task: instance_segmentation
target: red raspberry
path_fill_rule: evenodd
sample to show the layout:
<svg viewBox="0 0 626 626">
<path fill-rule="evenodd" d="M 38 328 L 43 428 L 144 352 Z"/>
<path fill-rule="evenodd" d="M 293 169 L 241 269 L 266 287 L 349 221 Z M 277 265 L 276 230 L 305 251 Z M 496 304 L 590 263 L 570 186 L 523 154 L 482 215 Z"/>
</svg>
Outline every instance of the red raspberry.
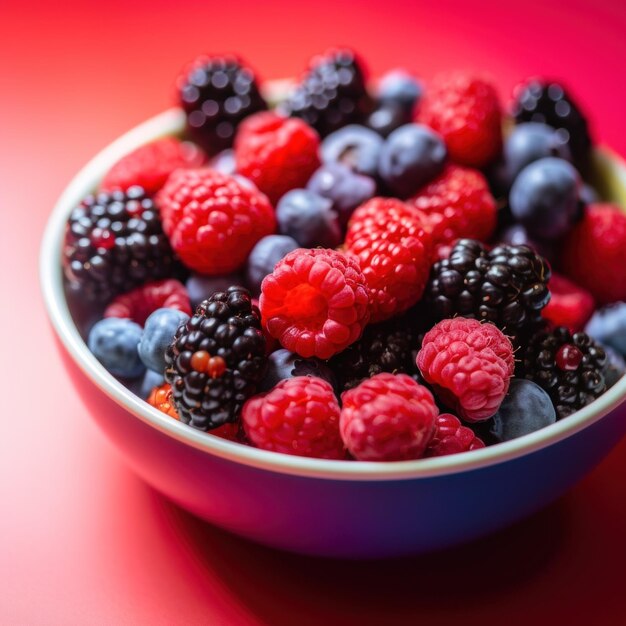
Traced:
<svg viewBox="0 0 626 626">
<path fill-rule="evenodd" d="M 497 410 L 506 395 L 514 368 L 513 348 L 511 342 L 497 327 L 490 323 L 482 323 L 476 320 L 459 317 L 440 321 L 424 337 L 422 345 L 417 357 L 417 364 L 426 382 L 432 385 L 440 399 L 466 421 L 475 422 L 490 418 Z"/>
<path fill-rule="evenodd" d="M 435 427 L 435 432 L 424 455 L 426 457 L 435 457 L 448 455 L 478 449 L 485 447 L 484 441 L 477 437 L 471 429 L 462 425 L 458 418 L 451 414 L 441 414 L 436 418 Z"/>
<path fill-rule="evenodd" d="M 274 271 L 262 281 L 260 307 L 263 322 L 270 334 L 279 340 L 283 347 L 304 357 L 315 356 L 326 360 L 358 339 L 369 319 L 369 299 L 365 279 L 360 269 L 357 259 L 329 249 L 297 249 L 286 255 L 275 267 Z"/>
<path fill-rule="evenodd" d="M 160 207 L 164 230 L 174 250 L 188 267 L 206 275 L 227 274 L 239 269 L 258 240 L 274 232 L 276 224 L 274 212 L 265 195 L 241 183 L 234 178 L 210 169 L 176 170 L 170 177 L 157 198 Z"/>
<path fill-rule="evenodd" d="M 426 93 L 420 105 L 419 121 L 428 125 L 441 134 L 445 140 L 450 158 L 460 164 L 477 168 L 482 168 L 497 157 L 500 152 L 502 143 L 502 132 L 501 109 L 496 91 L 490 83 L 468 74 L 458 72 L 435 78 Z"/>
<path fill-rule="evenodd" d="M 120 159 L 106 174 L 101 184 L 101 190 L 127 189 L 135 185 L 142 187 L 149 194 L 153 194 L 160 190 L 167 180 L 168 176 L 176 169 L 199 167 L 205 162 L 205 155 L 198 146 L 189 142 L 182 142 L 177 139 L 169 137 L 161 139 L 140 147 Z"/>
<path fill-rule="evenodd" d="M 281 381 L 270 392 L 253 397 L 246 402 L 242 411 L 242 419 L 245 432 L 251 443 L 260 448 L 271 451 L 300 456 L 328 459 L 345 459 L 345 451 L 339 432 L 339 422 L 340 408 L 330 383 L 315 377 L 301 376 Z"/>
<path fill-rule="evenodd" d="M 418 301 L 422 294 L 430 272 L 432 249 L 432 237 L 425 227 L 419 212 L 394 198 L 373 198 L 357 209 L 349 222 L 345 245 L 347 250 L 358 258 L 370 292 L 371 321 L 376 322 L 384 320 L 403 312 Z"/>
<path fill-rule="evenodd" d="M 573 332 L 582 330 L 587 322 L 591 317 L 595 309 L 595 303 L 591 294 L 564 277 L 553 273 L 548 284 L 551 295 L 551 299 L 542 312 L 542 316 L 556 327 L 565 326 Z"/>
<path fill-rule="evenodd" d="M 104 317 L 129 318 L 138 324 L 143 325 L 151 313 L 160 308 L 172 308 L 191 315 L 191 306 L 187 290 L 179 281 L 172 279 L 151 282 L 116 297 L 105 309 Z"/>
<path fill-rule="evenodd" d="M 479 171 L 454 165 L 448 165 L 442 174 L 419 190 L 407 203 L 420 210 L 424 215 L 431 230 L 435 246 L 450 244 L 461 238 L 475 239 L 485 242 L 491 237 L 496 227 L 497 211 L 496 202 L 491 194 L 486 180 Z"/>
<path fill-rule="evenodd" d="M 355 388 L 342 394 L 343 407 L 341 412 L 340 425 L 341 435 L 345 444 L 350 452 L 356 459 L 366 461 L 397 461 L 421 458 L 435 430 L 435 419 L 438 413 L 437 407 L 430 391 L 405 374 L 380 373 L 363 382 Z"/>
<path fill-rule="evenodd" d="M 565 274 L 591 293 L 600 304 L 626 300 L 626 216 L 617 205 L 598 203 L 588 205 L 582 220 L 574 226 L 565 239 L 562 252 L 562 269 Z"/>
<path fill-rule="evenodd" d="M 318 152 L 320 142 L 318 134 L 302 120 L 295 118 L 284 118 L 270 112 L 262 112 L 249 117 L 241 123 L 235 142 L 235 154 L 238 172 L 253 181 L 260 190 L 265 193 L 274 205 L 288 191 L 295 188 L 305 187 L 308 180 L 320 164 Z"/>
<path fill-rule="evenodd" d="M 154 387 L 147 400 L 148 403 L 162 412 L 179 421 L 179 417 L 172 397 L 171 384 L 165 383 L 160 386 Z M 239 424 L 231 423 L 227 423 L 217 428 L 212 430 L 208 434 L 214 435 L 227 440 L 240 442 L 240 429 Z"/>
</svg>

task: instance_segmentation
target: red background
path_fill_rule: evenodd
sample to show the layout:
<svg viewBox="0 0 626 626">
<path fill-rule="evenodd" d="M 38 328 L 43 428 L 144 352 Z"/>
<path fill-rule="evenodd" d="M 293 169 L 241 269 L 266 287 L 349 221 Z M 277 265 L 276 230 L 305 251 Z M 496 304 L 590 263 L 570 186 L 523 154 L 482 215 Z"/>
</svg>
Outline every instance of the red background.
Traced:
<svg viewBox="0 0 626 626">
<path fill-rule="evenodd" d="M 482 68 L 497 80 L 504 98 L 519 79 L 536 72 L 564 78 L 591 112 L 597 136 L 626 155 L 626 128 L 623 117 L 626 9 L 616 0 L 527 0 L 508 3 L 468 0 L 267 2 L 183 2 L 106 0 L 97 3 L 19 2 L 3 0 L 0 10 L 0 271 L 2 283 L 0 301 L 2 408 L 0 447 L 0 622 L 22 624 L 201 623 L 239 625 L 348 624 L 463 624 L 625 623 L 626 441 L 579 487 L 545 512 L 488 540 L 448 553 L 418 559 L 362 564 L 321 561 L 278 553 L 231 537 L 203 524 L 168 503 L 135 478 L 92 425 L 63 372 L 41 304 L 36 268 L 40 235 L 53 202 L 75 171 L 94 153 L 124 131 L 171 104 L 173 79 L 178 69 L 198 52 L 240 51 L 266 79 L 297 74 L 309 55 L 337 43 L 351 44 L 365 56 L 374 75 L 401 64 L 428 78 L 434 71 L 457 67 Z"/>
</svg>

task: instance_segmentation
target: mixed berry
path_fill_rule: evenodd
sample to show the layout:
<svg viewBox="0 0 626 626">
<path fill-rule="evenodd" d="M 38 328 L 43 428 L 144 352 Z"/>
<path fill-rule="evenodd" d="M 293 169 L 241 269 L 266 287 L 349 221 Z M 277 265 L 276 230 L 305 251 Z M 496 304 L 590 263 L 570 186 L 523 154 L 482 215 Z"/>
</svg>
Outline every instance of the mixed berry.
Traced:
<svg viewBox="0 0 626 626">
<path fill-rule="evenodd" d="M 518 87 L 507 110 L 494 85 L 482 76 L 456 72 L 425 83 L 397 68 L 371 84 L 361 58 L 341 48 L 313 58 L 300 79 L 279 103 L 264 100 L 264 86 L 243 59 L 204 55 L 188 65 L 177 81 L 178 103 L 186 114 L 185 136 L 161 138 L 126 155 L 106 173 L 99 188 L 70 213 L 62 258 L 68 296 L 80 305 L 88 347 L 107 370 L 162 413 L 210 435 L 280 453 L 335 460 L 400 461 L 467 452 L 530 434 L 591 404 L 623 375 L 626 352 L 626 212 L 601 199 L 592 182 L 592 137 L 583 111 L 559 82 L 533 79 Z"/>
</svg>

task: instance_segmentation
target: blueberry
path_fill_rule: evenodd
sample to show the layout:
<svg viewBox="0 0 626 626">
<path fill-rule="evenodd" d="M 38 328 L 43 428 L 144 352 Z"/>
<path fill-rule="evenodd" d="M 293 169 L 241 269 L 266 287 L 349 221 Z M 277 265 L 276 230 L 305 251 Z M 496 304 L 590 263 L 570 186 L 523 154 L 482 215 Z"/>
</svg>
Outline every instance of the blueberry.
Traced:
<svg viewBox="0 0 626 626">
<path fill-rule="evenodd" d="M 282 380 L 298 376 L 314 376 L 325 380 L 335 387 L 336 381 L 333 373 L 329 367 L 322 361 L 314 357 L 308 358 L 304 358 L 285 349 L 279 349 L 268 356 L 268 367 L 267 372 L 259 387 L 259 391 L 268 391 L 273 388 L 276 384 Z"/>
<path fill-rule="evenodd" d="M 603 372 L 607 389 L 611 387 L 620 380 L 622 376 L 626 373 L 626 362 L 621 354 L 608 346 L 603 346 L 607 357 L 607 362 Z"/>
<path fill-rule="evenodd" d="M 583 183 L 580 189 L 579 197 L 581 202 L 586 205 L 596 203 L 601 201 L 600 196 L 596 190 L 593 187 L 586 183 Z"/>
<path fill-rule="evenodd" d="M 227 290 L 231 286 L 244 285 L 244 278 L 238 273 L 219 276 L 206 276 L 199 274 L 192 274 L 186 282 L 186 287 L 193 310 L 203 301 L 209 297 L 214 293 Z"/>
<path fill-rule="evenodd" d="M 210 160 L 209 165 L 212 169 L 216 170 L 224 174 L 231 175 L 235 173 L 236 169 L 236 164 L 234 150 L 230 149 L 227 149 L 220 152 Z"/>
<path fill-rule="evenodd" d="M 578 216 L 579 210 L 579 195 L 580 177 L 575 168 L 565 160 L 547 156 L 528 165 L 519 173 L 512 186 L 509 198 L 512 215 L 526 227 L 531 236 L 547 239 L 558 238 L 566 233 Z"/>
<path fill-rule="evenodd" d="M 379 166 L 379 172 L 382 178 L 392 192 L 401 198 L 409 197 L 428 181 L 436 177 L 443 169 L 446 157 L 446 147 L 441 137 L 431 129 L 426 126 L 418 124 L 408 124 L 393 131 L 386 140 L 381 151 Z"/>
<path fill-rule="evenodd" d="M 567 143 L 567 139 L 562 132 L 555 129 L 548 125 L 536 122 L 528 122 L 517 125 L 506 140 L 504 147 L 504 155 L 507 166 L 507 174 L 512 182 L 523 168 L 533 162 L 545 157 L 557 157 L 571 161 L 571 155 Z"/>
<path fill-rule="evenodd" d="M 138 349 L 139 356 L 148 369 L 161 373 L 165 371 L 165 351 L 171 342 L 179 326 L 189 320 L 189 316 L 185 313 L 174 309 L 161 308 L 154 311 L 146 320 L 142 337 Z"/>
<path fill-rule="evenodd" d="M 489 422 L 489 437 L 496 442 L 508 441 L 531 433 L 556 422 L 556 413 L 549 395 L 538 385 L 532 381 L 521 379 L 512 379 L 510 385 L 509 391 L 497 412 Z"/>
<path fill-rule="evenodd" d="M 512 224 L 503 230 L 497 238 L 499 242 L 515 246 L 523 245 L 531 248 L 551 262 L 555 256 L 553 247 L 547 243 L 535 238 L 531 238 L 526 228 L 520 224 Z"/>
<path fill-rule="evenodd" d="M 342 163 L 359 173 L 371 176 L 376 176 L 378 168 L 380 154 L 384 141 L 378 133 L 364 126 L 350 124 L 328 135 L 321 144 L 321 155 L 324 163 Z"/>
<path fill-rule="evenodd" d="M 132 378 L 140 376 L 144 371 L 145 367 L 139 356 L 137 349 L 142 337 L 142 327 L 129 319 L 111 318 L 106 318 L 99 321 L 91 328 L 88 338 L 88 346 L 90 350 L 108 371 L 114 375 L 125 378 Z"/>
<path fill-rule="evenodd" d="M 345 226 L 355 208 L 374 196 L 376 192 L 376 182 L 370 177 L 354 172 L 346 166 L 340 163 L 328 163 L 320 167 L 309 180 L 307 188 L 321 196 L 331 200 L 333 209 L 337 212 L 341 224 Z"/>
<path fill-rule="evenodd" d="M 252 291 L 253 295 L 258 295 L 261 291 L 261 284 L 264 278 L 273 271 L 275 265 L 290 252 L 299 247 L 298 242 L 291 237 L 284 235 L 269 235 L 259 240 L 251 252 L 248 258 L 246 277 L 247 286 Z"/>
<path fill-rule="evenodd" d="M 422 94 L 423 90 L 421 83 L 407 72 L 401 69 L 396 69 L 388 72 L 379 80 L 377 97 L 381 102 L 399 104 L 407 110 L 412 111 Z"/>
<path fill-rule="evenodd" d="M 412 118 L 411 112 L 406 110 L 402 105 L 392 102 L 380 103 L 367 118 L 367 126 L 383 137 L 387 137 L 391 132 L 400 127 L 411 122 Z"/>
<path fill-rule="evenodd" d="M 161 386 L 164 382 L 163 374 L 147 369 L 143 377 L 133 381 L 128 386 L 129 390 L 139 397 L 145 400 L 148 398 L 153 388 L 157 386 Z"/>
<path fill-rule="evenodd" d="M 603 344 L 612 348 L 626 357 L 626 302 L 620 302 L 609 306 L 605 307 L 596 311 L 586 326 L 585 331 L 590 337 Z"/>
<path fill-rule="evenodd" d="M 276 217 L 280 233 L 292 237 L 301 247 L 310 248 L 317 246 L 332 248 L 336 247 L 342 240 L 341 230 L 337 213 L 332 210 L 332 201 L 306 189 L 293 189 L 285 194 L 279 201 L 276 207 Z"/>
</svg>

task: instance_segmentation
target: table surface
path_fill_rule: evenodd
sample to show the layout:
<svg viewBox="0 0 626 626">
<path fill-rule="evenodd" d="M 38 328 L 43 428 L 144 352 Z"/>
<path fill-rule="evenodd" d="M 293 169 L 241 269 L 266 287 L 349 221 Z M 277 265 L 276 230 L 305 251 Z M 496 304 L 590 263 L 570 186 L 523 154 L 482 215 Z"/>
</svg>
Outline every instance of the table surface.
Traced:
<svg viewBox="0 0 626 626">
<path fill-rule="evenodd" d="M 292 1 L 215 3 L 208 0 L 179 3 L 151 0 L 64 3 L 3 1 L 0 22 L 0 255 L 2 349 L 0 362 L 4 413 L 0 443 L 0 622 L 8 624 L 226 624 L 230 625 L 407 624 L 512 624 L 579 623 L 626 624 L 623 564 L 626 559 L 626 440 L 586 480 L 545 512 L 491 538 L 454 551 L 422 558 L 360 564 L 319 560 L 283 554 L 242 541 L 206 525 L 179 510 L 138 480 L 94 427 L 64 373 L 43 310 L 38 286 L 37 261 L 40 237 L 53 202 L 73 174 L 92 155 L 124 131 L 172 104 L 173 79 L 181 66 L 199 52 L 240 51 L 266 79 L 297 74 L 311 54 L 338 43 L 352 45 L 365 56 L 374 75 L 401 64 L 428 78 L 438 69 L 479 68 L 496 78 L 505 98 L 518 80 L 536 73 L 564 78 L 590 112 L 597 137 L 626 155 L 626 127 L 623 123 L 624 5 L 613 0 L 518 2 L 400 0 L 347 2 L 323 0 L 307 5 Z"/>
</svg>

